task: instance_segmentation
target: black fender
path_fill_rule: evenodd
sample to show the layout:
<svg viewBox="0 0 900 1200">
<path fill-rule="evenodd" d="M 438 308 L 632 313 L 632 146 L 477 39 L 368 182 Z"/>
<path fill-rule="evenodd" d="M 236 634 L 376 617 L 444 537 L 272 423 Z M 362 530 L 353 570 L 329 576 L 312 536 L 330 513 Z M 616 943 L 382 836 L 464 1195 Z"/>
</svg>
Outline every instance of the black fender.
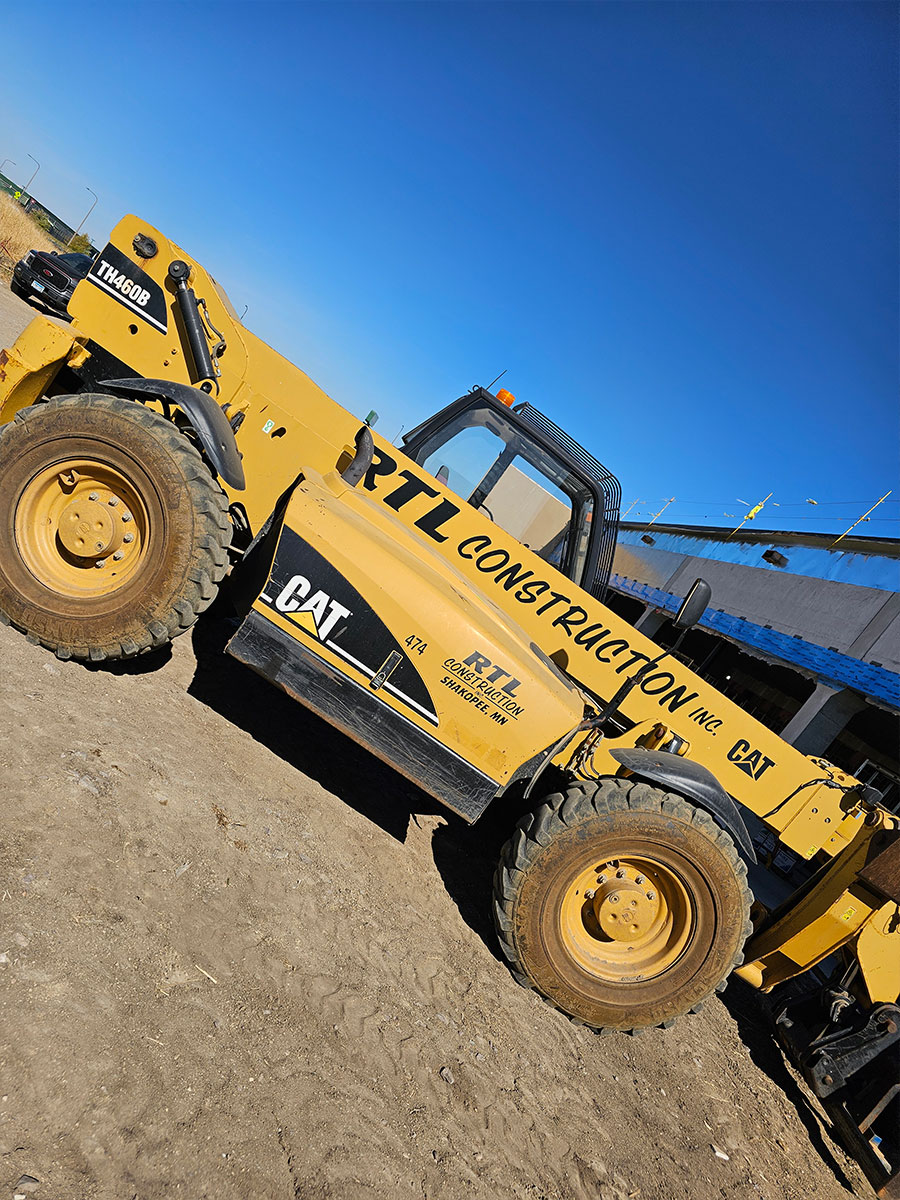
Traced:
<svg viewBox="0 0 900 1200">
<path fill-rule="evenodd" d="M 745 856 L 753 863 L 757 862 L 755 850 L 743 819 L 735 802 L 709 770 L 700 764 L 674 755 L 640 748 L 610 749 L 611 756 L 634 775 L 661 785 L 694 801 L 713 816 L 734 839 Z"/>
<path fill-rule="evenodd" d="M 139 377 L 99 381 L 100 386 L 138 398 L 149 396 L 161 397 L 177 405 L 187 416 L 216 472 L 234 490 L 245 490 L 245 478 L 240 454 L 237 447 L 234 433 L 223 410 L 213 397 L 199 389 L 179 382 Z"/>
</svg>

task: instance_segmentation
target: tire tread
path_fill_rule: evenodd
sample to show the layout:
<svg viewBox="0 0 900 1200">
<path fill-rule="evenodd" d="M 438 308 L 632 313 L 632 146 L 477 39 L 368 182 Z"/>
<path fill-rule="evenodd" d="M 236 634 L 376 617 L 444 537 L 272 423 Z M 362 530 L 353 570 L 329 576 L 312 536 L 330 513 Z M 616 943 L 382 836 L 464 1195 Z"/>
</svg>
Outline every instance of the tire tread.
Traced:
<svg viewBox="0 0 900 1200">
<path fill-rule="evenodd" d="M 745 916 L 743 928 L 744 938 L 751 932 L 749 910 L 752 899 L 747 882 L 747 869 L 728 833 L 720 827 L 709 813 L 677 794 L 662 792 L 646 784 L 625 778 L 609 777 L 592 784 L 576 783 L 565 792 L 550 794 L 539 808 L 523 817 L 504 847 L 494 875 L 493 906 L 495 929 L 504 958 L 510 963 L 513 975 L 523 987 L 538 994 L 552 1006 L 554 1001 L 543 995 L 525 975 L 516 944 L 514 912 L 519 883 L 528 869 L 544 848 L 559 834 L 595 816 L 626 810 L 661 812 L 677 820 L 697 826 L 718 846 L 737 878 Z M 697 1014 L 709 998 L 725 989 L 731 971 L 743 962 L 743 953 L 738 948 L 724 975 L 707 994 L 687 1011 Z M 601 1033 L 623 1032 L 637 1034 L 646 1027 L 638 1026 L 624 1030 L 609 1026 L 591 1026 Z M 665 1020 L 658 1027 L 669 1028 L 674 1020 Z M 569 1019 L 581 1024 L 587 1023 L 566 1013 Z"/>
<path fill-rule="evenodd" d="M 188 489 L 195 522 L 194 562 L 187 572 L 179 593 L 171 602 L 166 618 L 148 620 L 143 635 L 139 632 L 123 640 L 97 644 L 79 645 L 39 640 L 62 660 L 77 658 L 95 662 L 134 657 L 164 645 L 190 628 L 215 599 L 220 584 L 228 569 L 232 529 L 227 497 L 196 449 L 175 424 L 137 402 L 97 393 L 87 393 L 74 396 L 55 397 L 20 410 L 9 424 L 0 428 L 0 456 L 3 452 L 4 437 L 13 426 L 25 424 L 38 415 L 44 420 L 47 413 L 77 406 L 125 415 L 137 425 L 153 433 L 154 438 L 176 463 Z M 30 637 L 28 629 L 0 611 L 0 621 L 13 626 Z"/>
</svg>

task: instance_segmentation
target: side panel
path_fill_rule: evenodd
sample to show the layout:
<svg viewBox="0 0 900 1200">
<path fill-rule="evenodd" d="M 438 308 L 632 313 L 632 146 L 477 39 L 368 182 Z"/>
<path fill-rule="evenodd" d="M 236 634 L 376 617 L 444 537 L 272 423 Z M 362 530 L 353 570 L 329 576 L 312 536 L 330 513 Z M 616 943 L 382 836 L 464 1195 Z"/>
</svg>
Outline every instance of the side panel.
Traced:
<svg viewBox="0 0 900 1200">
<path fill-rule="evenodd" d="M 438 549 L 441 556 L 465 577 L 467 589 L 482 603 L 501 607 L 523 641 L 533 642 L 581 685 L 607 700 L 630 674 L 662 653 L 657 645 L 522 544 L 376 435 L 374 464 L 359 488 L 397 515 L 409 531 Z M 821 847 L 834 856 L 850 841 L 862 811 L 857 797 L 846 801 L 834 785 L 851 788 L 855 780 L 837 769 L 805 757 L 677 659 L 667 656 L 624 700 L 621 711 L 640 728 L 601 744 L 594 761 L 599 774 L 614 774 L 618 768 L 609 751 L 633 746 L 649 722 L 659 721 L 689 743 L 688 757 L 710 769 L 724 790 L 766 821 L 790 848 L 811 859 Z"/>
</svg>

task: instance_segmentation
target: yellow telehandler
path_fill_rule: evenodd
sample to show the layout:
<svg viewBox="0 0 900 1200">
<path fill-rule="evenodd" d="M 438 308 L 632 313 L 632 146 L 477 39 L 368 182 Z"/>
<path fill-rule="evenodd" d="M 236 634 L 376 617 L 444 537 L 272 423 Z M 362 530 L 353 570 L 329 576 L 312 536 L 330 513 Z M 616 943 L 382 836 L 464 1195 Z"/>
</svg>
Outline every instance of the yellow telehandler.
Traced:
<svg viewBox="0 0 900 1200">
<path fill-rule="evenodd" d="M 605 1032 L 667 1025 L 723 988 L 732 970 L 763 992 L 803 976 L 809 985 L 778 1004 L 777 1028 L 881 1195 L 900 1196 L 897 1126 L 900 1109 L 900 823 L 865 785 L 822 759 L 803 756 L 700 677 L 605 606 L 620 501 L 616 478 L 539 410 L 477 387 L 411 431 L 397 450 L 241 325 L 222 290 L 204 268 L 143 220 L 129 215 L 119 223 L 70 301 L 70 327 L 37 317 L 0 359 L 0 617 L 63 659 L 114 660 L 157 648 L 192 625 L 226 579 L 241 619 L 226 650 L 327 719 L 471 823 L 497 798 L 520 815 L 495 869 L 494 912 L 498 941 L 517 979 L 576 1020 Z M 755 814 L 814 869 L 808 882 L 774 912 L 752 912 L 746 865 L 755 853 L 739 806 Z M 696 623 L 709 601 L 709 587 L 698 579 L 675 619 L 682 632 Z"/>
</svg>

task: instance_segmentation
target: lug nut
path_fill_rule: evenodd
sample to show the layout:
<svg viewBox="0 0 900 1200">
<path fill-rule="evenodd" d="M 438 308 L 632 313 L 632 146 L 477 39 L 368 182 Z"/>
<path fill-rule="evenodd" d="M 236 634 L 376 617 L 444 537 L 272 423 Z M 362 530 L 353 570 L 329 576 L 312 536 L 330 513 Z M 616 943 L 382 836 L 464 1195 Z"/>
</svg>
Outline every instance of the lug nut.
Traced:
<svg viewBox="0 0 900 1200">
<path fill-rule="evenodd" d="M 129 532 L 124 535 L 123 540 L 126 543 L 131 543 L 134 538 L 134 533 Z"/>
<path fill-rule="evenodd" d="M 585 899 L 589 900 L 593 899 L 596 894 L 594 890 L 589 890 L 585 892 Z"/>
<path fill-rule="evenodd" d="M 106 559 L 100 559 L 95 562 L 95 568 L 101 568 L 105 567 L 106 563 Z"/>
<path fill-rule="evenodd" d="M 119 498 L 113 495 L 108 502 L 111 507 L 115 507 L 120 503 Z"/>
<path fill-rule="evenodd" d="M 604 885 L 607 881 L 607 877 L 603 874 L 599 874 L 597 881 L 599 885 Z"/>
<path fill-rule="evenodd" d="M 624 869 L 619 869 L 616 873 L 616 878 L 621 879 L 626 878 L 627 874 Z"/>
<path fill-rule="evenodd" d="M 115 561 L 118 561 L 122 559 L 125 553 L 121 550 L 116 550 L 112 556 Z"/>
<path fill-rule="evenodd" d="M 123 522 L 129 522 L 132 518 L 132 514 L 128 511 L 124 511 L 121 517 Z"/>
<path fill-rule="evenodd" d="M 645 881 L 644 877 L 641 875 L 637 875 L 635 881 L 635 883 L 639 886 L 643 885 Z"/>
<path fill-rule="evenodd" d="M 648 900 L 653 901 L 656 897 L 654 891 L 650 891 L 646 893 L 646 895 Z"/>
<path fill-rule="evenodd" d="M 89 495 L 88 499 L 92 501 L 96 501 L 99 499 L 99 495 L 96 491 L 92 491 Z"/>
</svg>

